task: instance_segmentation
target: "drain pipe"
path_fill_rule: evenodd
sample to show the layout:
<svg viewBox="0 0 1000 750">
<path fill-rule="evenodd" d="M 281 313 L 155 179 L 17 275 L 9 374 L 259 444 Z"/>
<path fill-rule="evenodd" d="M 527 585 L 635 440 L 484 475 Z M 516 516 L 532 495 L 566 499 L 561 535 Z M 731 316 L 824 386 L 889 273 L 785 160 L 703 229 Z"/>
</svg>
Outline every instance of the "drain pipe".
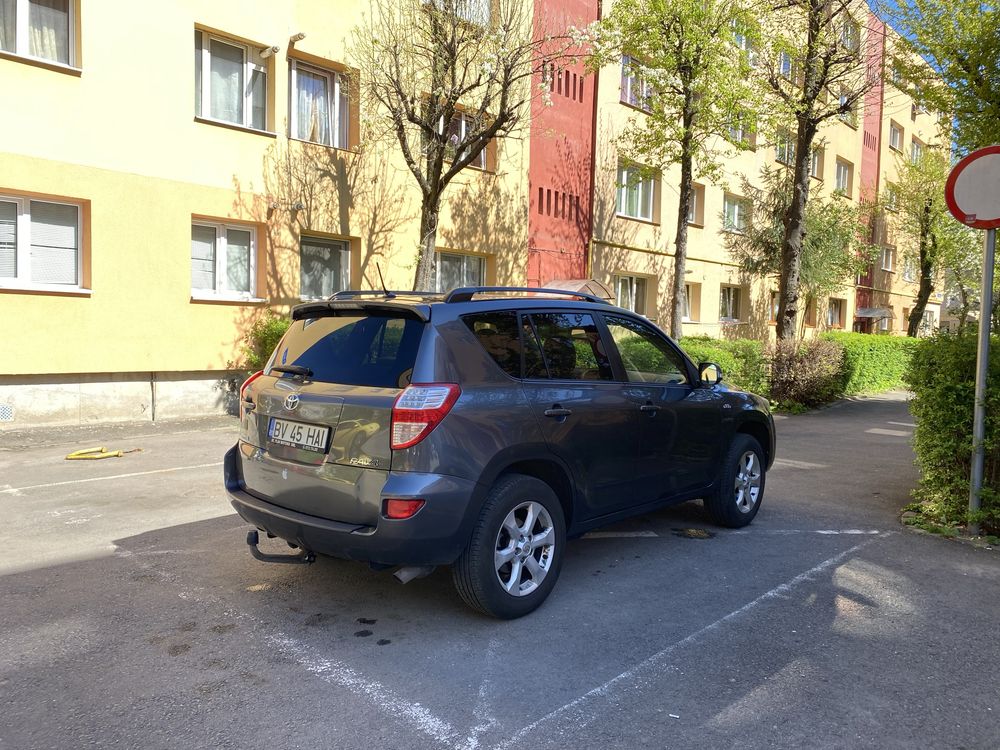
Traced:
<svg viewBox="0 0 1000 750">
<path fill-rule="evenodd" d="M 151 421 L 156 422 L 156 373 L 151 371 L 150 375 L 151 397 Z"/>
</svg>

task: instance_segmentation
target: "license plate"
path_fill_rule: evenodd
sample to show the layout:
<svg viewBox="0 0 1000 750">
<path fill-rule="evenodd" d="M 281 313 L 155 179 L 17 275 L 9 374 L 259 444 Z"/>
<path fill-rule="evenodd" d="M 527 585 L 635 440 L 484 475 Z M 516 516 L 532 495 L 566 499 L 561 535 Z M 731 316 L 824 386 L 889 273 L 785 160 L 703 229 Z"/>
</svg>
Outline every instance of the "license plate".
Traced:
<svg viewBox="0 0 1000 750">
<path fill-rule="evenodd" d="M 292 447 L 323 452 L 326 449 L 330 428 L 302 423 L 276 418 L 272 418 L 269 425 L 268 436 L 271 442 Z"/>
</svg>

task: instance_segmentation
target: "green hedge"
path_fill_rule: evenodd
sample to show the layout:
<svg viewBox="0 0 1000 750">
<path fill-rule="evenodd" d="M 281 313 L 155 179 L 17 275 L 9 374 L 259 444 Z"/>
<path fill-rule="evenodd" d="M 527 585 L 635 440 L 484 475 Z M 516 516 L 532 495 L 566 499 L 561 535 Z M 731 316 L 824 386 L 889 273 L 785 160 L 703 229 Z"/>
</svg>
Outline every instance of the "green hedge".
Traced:
<svg viewBox="0 0 1000 750">
<path fill-rule="evenodd" d="M 244 358 L 243 367 L 250 370 L 259 370 L 265 365 L 282 337 L 292 322 L 286 317 L 281 317 L 269 310 L 266 314 L 254 321 L 244 336 L 241 351 Z"/>
<path fill-rule="evenodd" d="M 760 341 L 743 339 L 730 341 L 711 338 L 704 336 L 685 336 L 678 342 L 680 346 L 696 364 L 700 362 L 714 362 L 722 368 L 726 382 L 740 389 L 763 395 L 768 394 L 768 364 L 764 351 L 764 346 Z"/>
<path fill-rule="evenodd" d="M 940 333 L 932 337 L 918 340 L 910 366 L 905 374 L 905 381 L 914 393 L 911 410 L 917 425 L 914 435 L 914 445 L 921 476 L 916 495 L 923 503 L 921 510 L 926 519 L 948 526 L 965 524 L 967 517 L 972 448 L 972 431 L 977 343 L 977 336 L 971 331 L 964 334 Z M 986 434 L 982 509 L 979 520 L 985 533 L 1000 534 L 1000 387 L 1000 337 L 992 340 L 986 403 Z"/>
<path fill-rule="evenodd" d="M 906 337 L 843 332 L 832 332 L 821 335 L 821 339 L 835 342 L 841 346 L 844 352 L 843 375 L 839 390 L 845 394 L 861 394 L 882 392 L 904 386 L 903 375 L 920 340 Z"/>
</svg>

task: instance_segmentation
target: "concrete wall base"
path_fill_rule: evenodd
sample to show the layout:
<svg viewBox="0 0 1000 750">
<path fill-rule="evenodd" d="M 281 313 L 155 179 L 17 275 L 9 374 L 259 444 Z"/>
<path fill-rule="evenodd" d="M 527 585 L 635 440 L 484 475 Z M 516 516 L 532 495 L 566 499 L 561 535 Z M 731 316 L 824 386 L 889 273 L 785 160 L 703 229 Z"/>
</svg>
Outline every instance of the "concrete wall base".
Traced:
<svg viewBox="0 0 1000 750">
<path fill-rule="evenodd" d="M 245 372 L 212 371 L 208 372 L 133 373 L 101 373 L 93 374 L 0 376 L 0 431 L 38 426 L 80 425 L 120 421 L 155 421 L 197 416 L 238 413 L 238 389 Z"/>
</svg>

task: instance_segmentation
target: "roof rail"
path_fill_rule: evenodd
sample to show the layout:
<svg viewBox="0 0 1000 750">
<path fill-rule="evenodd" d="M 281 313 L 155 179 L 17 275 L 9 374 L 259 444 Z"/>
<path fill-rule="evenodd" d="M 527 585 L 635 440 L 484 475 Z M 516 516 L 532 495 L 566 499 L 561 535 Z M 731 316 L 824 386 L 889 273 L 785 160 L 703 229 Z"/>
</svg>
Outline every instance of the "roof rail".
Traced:
<svg viewBox="0 0 1000 750">
<path fill-rule="evenodd" d="M 350 299 L 365 296 L 372 296 L 389 298 L 393 298 L 397 296 L 415 296 L 419 297 L 434 296 L 439 296 L 442 294 L 435 292 L 413 291 L 383 290 L 341 290 L 332 295 L 327 299 Z"/>
<path fill-rule="evenodd" d="M 550 295 L 555 295 L 579 298 L 585 301 L 598 304 L 607 304 L 607 301 L 586 293 L 554 289 L 527 287 L 508 287 L 495 286 L 491 287 L 464 287 L 451 290 L 444 299 L 445 303 L 467 302 L 472 300 L 473 296 L 481 293 L 504 292 L 540 293 Z"/>
</svg>

